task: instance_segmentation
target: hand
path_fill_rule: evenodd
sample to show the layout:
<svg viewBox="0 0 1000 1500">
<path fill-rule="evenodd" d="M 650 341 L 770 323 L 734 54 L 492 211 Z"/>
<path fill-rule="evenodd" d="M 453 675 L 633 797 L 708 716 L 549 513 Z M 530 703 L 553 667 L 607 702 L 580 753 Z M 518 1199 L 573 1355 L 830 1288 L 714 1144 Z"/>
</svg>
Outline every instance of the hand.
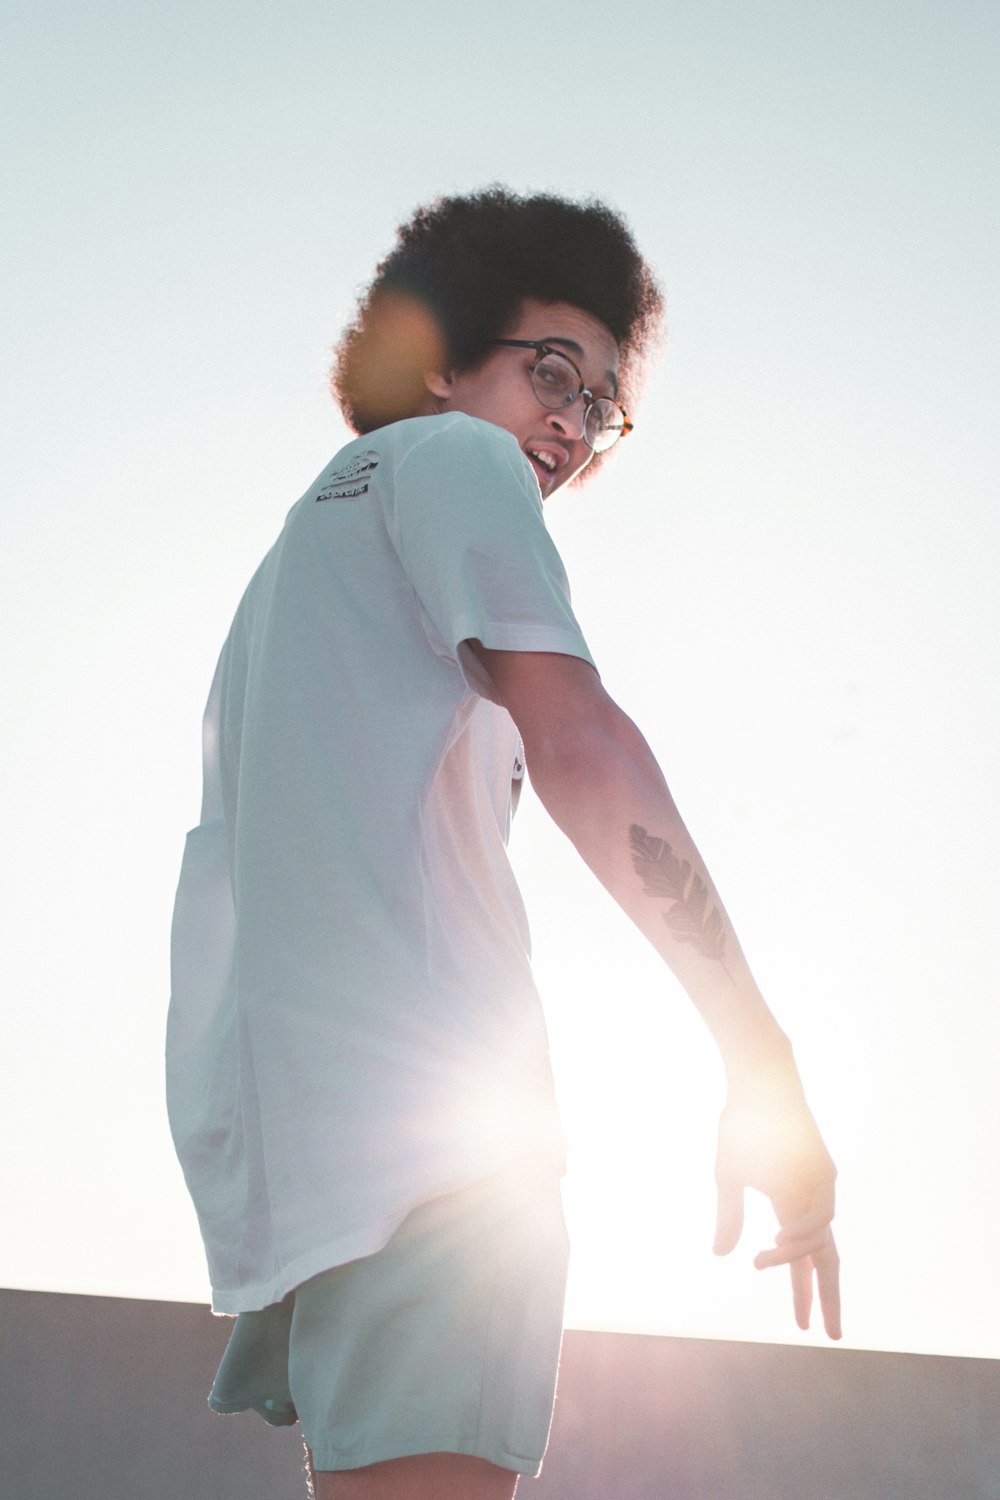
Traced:
<svg viewBox="0 0 1000 1500">
<path fill-rule="evenodd" d="M 720 1120 L 716 1172 L 719 1201 L 714 1253 L 727 1254 L 734 1249 L 742 1233 L 745 1189 L 753 1186 L 771 1199 L 780 1226 L 773 1248 L 758 1253 L 753 1264 L 759 1269 L 785 1264 L 790 1268 L 795 1316 L 799 1328 L 809 1328 L 814 1276 L 826 1332 L 832 1340 L 841 1338 L 839 1279 L 839 1260 L 831 1227 L 834 1210 L 835 1169 L 804 1098 L 794 1067 L 790 1076 L 776 1076 L 770 1072 L 757 1080 L 732 1087 Z"/>
</svg>

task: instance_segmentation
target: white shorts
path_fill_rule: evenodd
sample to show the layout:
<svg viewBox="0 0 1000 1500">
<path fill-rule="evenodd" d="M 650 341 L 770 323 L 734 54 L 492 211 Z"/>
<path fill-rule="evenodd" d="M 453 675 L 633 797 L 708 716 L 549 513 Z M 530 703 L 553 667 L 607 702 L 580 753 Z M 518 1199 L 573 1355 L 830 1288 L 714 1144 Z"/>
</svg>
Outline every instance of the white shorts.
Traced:
<svg viewBox="0 0 1000 1500">
<path fill-rule="evenodd" d="M 558 1177 L 520 1164 L 466 1189 L 414 1209 L 382 1251 L 314 1276 L 272 1307 L 239 1315 L 209 1398 L 211 1407 L 222 1414 L 253 1408 L 276 1426 L 300 1421 L 317 1471 L 357 1468 L 388 1459 L 433 1452 L 468 1453 L 528 1476 L 539 1473 L 551 1422 L 562 1329 L 568 1250 Z"/>
</svg>

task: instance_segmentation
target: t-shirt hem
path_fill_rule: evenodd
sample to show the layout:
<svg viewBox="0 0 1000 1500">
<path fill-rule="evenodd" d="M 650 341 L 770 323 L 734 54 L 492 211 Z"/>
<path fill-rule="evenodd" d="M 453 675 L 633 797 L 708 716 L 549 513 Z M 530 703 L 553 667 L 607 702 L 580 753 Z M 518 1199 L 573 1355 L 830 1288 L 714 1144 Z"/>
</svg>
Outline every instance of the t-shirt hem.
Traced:
<svg viewBox="0 0 1000 1500">
<path fill-rule="evenodd" d="M 488 1179 L 498 1172 L 517 1167 L 523 1161 L 537 1168 L 549 1161 L 560 1175 L 566 1170 L 565 1138 L 552 1143 L 551 1151 L 542 1150 L 527 1157 L 517 1155 L 483 1163 L 481 1169 L 456 1181 L 428 1188 L 376 1227 L 369 1226 L 327 1242 L 325 1246 L 296 1257 L 267 1280 L 261 1279 L 236 1288 L 213 1288 L 211 1310 L 215 1316 L 237 1316 L 241 1313 L 259 1311 L 280 1301 L 290 1292 L 324 1271 L 375 1254 L 385 1246 L 413 1210 L 440 1197 L 462 1191 Z"/>
<path fill-rule="evenodd" d="M 333 1267 L 375 1254 L 385 1246 L 410 1212 L 410 1207 L 396 1213 L 376 1227 L 369 1227 L 329 1242 L 321 1248 L 302 1255 L 290 1262 L 271 1279 L 252 1282 L 238 1288 L 213 1289 L 212 1310 L 216 1315 L 237 1316 L 242 1312 L 257 1311 L 281 1301 L 287 1294 L 313 1277 Z"/>
</svg>

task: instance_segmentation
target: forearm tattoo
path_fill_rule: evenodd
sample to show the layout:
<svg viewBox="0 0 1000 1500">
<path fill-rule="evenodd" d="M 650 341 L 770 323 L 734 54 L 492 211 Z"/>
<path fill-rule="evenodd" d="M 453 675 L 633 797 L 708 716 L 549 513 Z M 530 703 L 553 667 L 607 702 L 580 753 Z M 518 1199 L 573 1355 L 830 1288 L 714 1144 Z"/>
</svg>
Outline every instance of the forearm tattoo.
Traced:
<svg viewBox="0 0 1000 1500">
<path fill-rule="evenodd" d="M 643 880 L 645 893 L 673 903 L 663 914 L 664 921 L 678 941 L 689 944 L 706 957 L 718 961 L 727 975 L 732 980 L 725 962 L 725 935 L 723 917 L 716 906 L 707 912 L 708 891 L 704 881 L 693 871 L 689 861 L 679 859 L 665 840 L 650 835 L 642 826 L 634 824 L 628 830 L 634 868 Z"/>
</svg>

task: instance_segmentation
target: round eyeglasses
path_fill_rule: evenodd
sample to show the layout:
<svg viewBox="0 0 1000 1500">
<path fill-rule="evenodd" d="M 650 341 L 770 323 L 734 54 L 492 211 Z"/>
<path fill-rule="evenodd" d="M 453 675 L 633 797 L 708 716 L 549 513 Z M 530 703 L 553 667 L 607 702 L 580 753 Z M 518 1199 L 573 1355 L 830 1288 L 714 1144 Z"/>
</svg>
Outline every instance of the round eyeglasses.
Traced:
<svg viewBox="0 0 1000 1500">
<path fill-rule="evenodd" d="M 584 401 L 583 438 L 594 452 L 605 452 L 634 427 L 623 408 L 611 398 L 597 397 L 585 386 L 580 370 L 566 354 L 541 341 L 502 338 L 489 341 L 494 345 L 535 349 L 536 359 L 531 369 L 531 382 L 535 397 L 543 407 L 552 410 L 569 408 L 582 396 Z"/>
</svg>

